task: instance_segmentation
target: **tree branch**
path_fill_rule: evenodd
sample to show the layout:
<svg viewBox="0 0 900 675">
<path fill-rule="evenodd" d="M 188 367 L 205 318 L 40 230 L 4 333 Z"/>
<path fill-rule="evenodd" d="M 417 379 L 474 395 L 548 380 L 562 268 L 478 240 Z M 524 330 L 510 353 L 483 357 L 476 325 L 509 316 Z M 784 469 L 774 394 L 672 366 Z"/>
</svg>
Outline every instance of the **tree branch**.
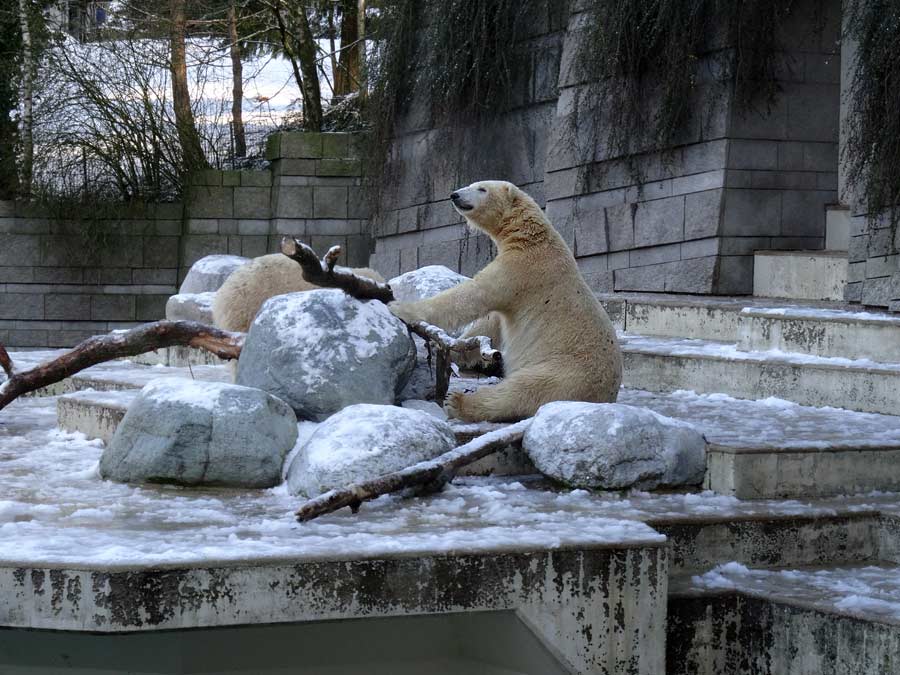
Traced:
<svg viewBox="0 0 900 675">
<path fill-rule="evenodd" d="M 0 344 L 0 364 L 7 373 L 8 379 L 0 385 L 0 411 L 19 396 L 58 382 L 95 364 L 129 356 L 133 356 L 169 346 L 185 345 L 206 350 L 225 360 L 238 358 L 245 339 L 245 334 L 225 331 L 195 321 L 157 321 L 123 331 L 115 331 L 109 334 L 91 337 L 59 357 L 27 371 L 16 372 L 7 351 Z"/>
<path fill-rule="evenodd" d="M 304 522 L 348 506 L 356 513 L 362 502 L 372 500 L 382 495 L 418 486 L 438 487 L 452 480 L 457 469 L 474 462 L 508 445 L 520 442 L 532 420 L 528 419 L 507 427 L 486 433 L 459 447 L 432 460 L 422 462 L 400 471 L 383 475 L 361 483 L 355 483 L 341 489 L 332 490 L 306 502 L 296 513 L 297 521 Z"/>
</svg>

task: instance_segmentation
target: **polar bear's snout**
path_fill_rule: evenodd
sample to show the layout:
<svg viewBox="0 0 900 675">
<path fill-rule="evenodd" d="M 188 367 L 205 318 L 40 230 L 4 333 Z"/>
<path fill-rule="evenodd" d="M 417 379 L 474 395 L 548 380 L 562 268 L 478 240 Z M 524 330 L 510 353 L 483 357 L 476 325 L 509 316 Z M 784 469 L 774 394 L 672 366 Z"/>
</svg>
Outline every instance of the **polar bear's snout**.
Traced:
<svg viewBox="0 0 900 675">
<path fill-rule="evenodd" d="M 459 191 L 451 193 L 450 198 L 455 209 L 461 212 L 471 211 L 474 207 L 473 205 L 466 201 Z"/>
</svg>

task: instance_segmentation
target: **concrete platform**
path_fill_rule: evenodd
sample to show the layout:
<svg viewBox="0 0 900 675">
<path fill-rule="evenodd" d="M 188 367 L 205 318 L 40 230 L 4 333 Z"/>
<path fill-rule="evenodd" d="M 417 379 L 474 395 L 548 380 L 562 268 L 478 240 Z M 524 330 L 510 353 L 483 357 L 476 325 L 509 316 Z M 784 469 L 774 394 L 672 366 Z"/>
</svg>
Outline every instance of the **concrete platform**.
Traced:
<svg viewBox="0 0 900 675">
<path fill-rule="evenodd" d="M 742 352 L 732 344 L 673 338 L 651 338 L 626 334 L 620 336 L 624 357 L 624 385 L 630 388 L 658 391 L 692 390 L 701 393 L 724 393 L 738 398 L 757 399 L 776 397 L 815 407 L 828 406 L 866 412 L 900 415 L 900 364 L 884 364 L 871 361 L 816 357 L 775 352 Z"/>
<path fill-rule="evenodd" d="M 142 365 L 160 365 L 174 367 L 182 367 L 202 365 L 220 365 L 228 363 L 206 350 L 182 346 L 173 346 L 129 358 L 131 362 Z"/>
<path fill-rule="evenodd" d="M 848 257 L 846 251 L 757 251 L 754 255 L 754 270 L 753 287 L 755 296 L 819 300 L 843 300 L 848 274 Z"/>
<path fill-rule="evenodd" d="M 747 569 L 733 563 L 699 576 L 672 580 L 667 638 L 667 674 L 699 675 L 730 673 L 741 675 L 824 674 L 829 675 L 887 675 L 900 671 L 900 569 L 894 566 L 840 567 L 770 571 Z"/>
<path fill-rule="evenodd" d="M 900 316 L 871 312 L 858 312 L 813 308 L 775 308 L 751 307 L 741 310 L 739 349 L 748 351 L 777 350 L 826 357 L 842 357 L 850 359 L 869 359 L 881 362 L 900 362 Z"/>
</svg>

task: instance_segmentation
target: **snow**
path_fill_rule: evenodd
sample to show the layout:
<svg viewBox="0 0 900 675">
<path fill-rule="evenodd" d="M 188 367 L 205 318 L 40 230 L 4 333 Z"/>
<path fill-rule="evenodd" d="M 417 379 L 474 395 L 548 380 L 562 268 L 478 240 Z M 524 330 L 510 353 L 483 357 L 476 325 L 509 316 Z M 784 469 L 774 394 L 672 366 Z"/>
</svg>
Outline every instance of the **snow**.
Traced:
<svg viewBox="0 0 900 675">
<path fill-rule="evenodd" d="M 875 565 L 856 567 L 835 567 L 826 569 L 780 570 L 750 569 L 735 561 L 718 566 L 703 574 L 692 577 L 693 584 L 698 588 L 713 590 L 732 590 L 779 600 L 802 602 L 827 611 L 836 611 L 870 620 L 874 617 L 900 622 L 900 568 L 895 566 Z"/>
<path fill-rule="evenodd" d="M 228 272 L 247 263 L 249 259 L 241 256 L 222 254 L 204 256 L 192 265 L 190 269 L 205 274 L 214 275 Z"/>
<path fill-rule="evenodd" d="M 825 357 L 778 350 L 752 351 L 740 351 L 735 343 L 726 343 L 683 338 L 651 337 L 619 332 L 619 340 L 623 351 L 688 357 L 721 359 L 735 361 L 766 362 L 823 367 L 852 368 L 861 368 L 893 373 L 900 372 L 900 364 L 875 362 L 869 359 L 849 359 L 841 357 Z"/>
<path fill-rule="evenodd" d="M 870 413 L 863 413 L 828 407 L 815 408 L 772 397 L 760 400 L 746 400 L 733 398 L 724 394 L 702 394 L 681 390 L 670 393 L 656 393 L 638 390 L 622 389 L 617 401 L 621 403 L 649 408 L 663 415 L 693 423 L 704 433 L 710 443 L 747 448 L 774 448 L 778 449 L 851 447 L 856 448 L 900 446 L 900 417 Z"/>
<path fill-rule="evenodd" d="M 95 471 L 103 444 L 54 429 L 56 397 L 18 400 L 0 414 L 0 494 L 4 495 L 0 519 L 0 564 L 142 565 L 277 558 L 335 558 L 404 554 L 662 541 L 663 537 L 634 518 L 622 519 L 618 513 L 555 503 L 556 493 L 522 488 L 519 482 L 500 480 L 465 480 L 433 497 L 405 500 L 390 495 L 366 504 L 357 517 L 346 510 L 301 525 L 292 517 L 301 500 L 288 496 L 283 486 L 265 491 L 190 489 L 167 486 L 132 486 L 102 481 Z"/>
<path fill-rule="evenodd" d="M 741 312 L 742 315 L 757 317 L 777 317 L 789 319 L 837 321 L 854 321 L 900 325 L 900 317 L 883 313 L 863 312 L 812 307 L 754 307 L 745 307 Z"/>
</svg>

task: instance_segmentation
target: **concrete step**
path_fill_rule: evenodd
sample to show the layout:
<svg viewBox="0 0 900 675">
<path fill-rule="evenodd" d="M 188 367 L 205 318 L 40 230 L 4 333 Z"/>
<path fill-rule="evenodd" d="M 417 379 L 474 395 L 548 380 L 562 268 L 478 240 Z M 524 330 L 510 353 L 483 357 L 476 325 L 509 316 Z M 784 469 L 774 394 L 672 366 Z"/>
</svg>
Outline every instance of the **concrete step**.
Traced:
<svg viewBox="0 0 900 675">
<path fill-rule="evenodd" d="M 841 302 L 819 301 L 791 302 L 775 298 L 728 297 L 694 297 L 660 294 L 606 294 L 600 296 L 618 330 L 639 335 L 711 340 L 735 343 L 744 351 L 777 350 L 820 356 L 872 360 L 882 362 L 900 362 L 900 316 L 888 312 L 860 311 L 860 307 Z"/>
<path fill-rule="evenodd" d="M 663 415 L 690 422 L 703 432 L 708 441 L 705 487 L 718 493 L 745 499 L 811 498 L 882 491 L 900 491 L 900 417 L 827 408 L 808 407 L 782 400 L 742 400 L 719 394 L 700 395 L 689 391 L 662 393 L 623 389 L 618 402 L 650 408 Z"/>
<path fill-rule="evenodd" d="M 667 675 L 781 675 L 786 673 L 836 675 L 887 675 L 900 672 L 900 567 L 883 563 L 879 565 L 778 570 L 751 569 L 733 562 L 697 576 L 670 578 L 667 632 Z"/>
<path fill-rule="evenodd" d="M 754 255 L 754 295 L 764 297 L 821 300 L 843 300 L 848 274 L 848 259 L 846 251 L 757 251 Z"/>
<path fill-rule="evenodd" d="M 738 350 L 735 345 L 711 341 L 639 336 L 624 333 L 620 337 L 624 358 L 624 383 L 626 387 L 658 392 L 690 390 L 700 393 L 724 393 L 737 398 L 756 399 L 775 397 L 814 407 L 828 406 L 866 412 L 900 415 L 900 364 L 810 356 L 777 352 L 746 352 Z"/>
<path fill-rule="evenodd" d="M 811 307 L 746 307 L 739 314 L 740 337 L 738 347 L 746 351 L 777 350 L 827 357 L 841 357 L 851 359 L 869 359 L 880 362 L 900 362 L 900 316 L 875 312 L 859 312 Z"/>
</svg>

